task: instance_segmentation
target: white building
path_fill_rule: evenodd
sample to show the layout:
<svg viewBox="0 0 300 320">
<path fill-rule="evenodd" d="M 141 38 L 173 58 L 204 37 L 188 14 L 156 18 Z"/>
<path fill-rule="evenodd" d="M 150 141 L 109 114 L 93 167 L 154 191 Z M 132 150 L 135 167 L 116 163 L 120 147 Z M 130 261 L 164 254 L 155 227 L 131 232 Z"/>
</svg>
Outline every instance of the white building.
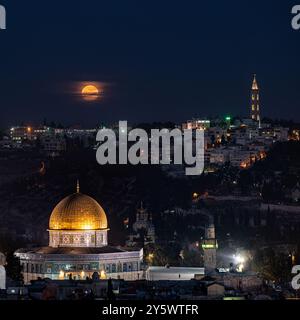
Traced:
<svg viewBox="0 0 300 320">
<path fill-rule="evenodd" d="M 6 258 L 4 254 L 0 252 L 0 289 L 2 290 L 6 289 L 6 271 L 4 265 L 5 267 L 6 262 Z"/>
<path fill-rule="evenodd" d="M 185 267 L 167 267 L 155 266 L 151 266 L 147 269 L 146 274 L 146 279 L 149 281 L 157 281 L 166 280 L 171 281 L 190 280 L 195 278 L 199 279 L 205 276 L 205 269 L 203 268 Z"/>
<path fill-rule="evenodd" d="M 182 124 L 182 129 L 199 129 L 204 130 L 210 128 L 210 120 L 194 119 L 190 120 L 186 121 L 188 122 Z"/>
<path fill-rule="evenodd" d="M 209 151 L 210 157 L 210 164 L 221 165 L 223 165 L 230 160 L 230 150 L 224 147 L 225 148 L 219 147 L 221 148 L 212 149 Z"/>
<path fill-rule="evenodd" d="M 5 266 L 0 265 L 0 288 L 1 290 L 5 290 L 6 288 L 6 271 L 4 267 Z"/>
<path fill-rule="evenodd" d="M 48 155 L 53 157 L 58 156 L 62 153 L 66 151 L 66 141 L 64 137 L 60 135 L 47 135 L 42 138 L 41 142 L 44 152 Z"/>
</svg>

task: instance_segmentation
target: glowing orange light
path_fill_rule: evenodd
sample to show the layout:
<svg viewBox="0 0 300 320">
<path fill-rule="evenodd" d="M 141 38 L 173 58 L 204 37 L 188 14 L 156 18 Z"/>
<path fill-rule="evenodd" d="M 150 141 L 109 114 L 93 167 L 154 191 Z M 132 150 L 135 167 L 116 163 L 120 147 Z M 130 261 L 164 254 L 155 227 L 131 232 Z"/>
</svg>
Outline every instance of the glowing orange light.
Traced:
<svg viewBox="0 0 300 320">
<path fill-rule="evenodd" d="M 64 279 L 65 275 L 64 271 L 62 269 L 59 273 L 59 279 Z"/>
<path fill-rule="evenodd" d="M 85 100 L 91 101 L 95 100 L 99 98 L 99 90 L 96 86 L 92 85 L 86 85 L 82 90 L 82 94 Z"/>
<path fill-rule="evenodd" d="M 87 225 L 83 225 L 82 228 L 84 230 L 92 230 L 93 229 L 91 225 L 85 224 Z"/>
<path fill-rule="evenodd" d="M 82 90 L 82 94 L 95 95 L 99 94 L 99 91 L 97 87 L 93 85 L 89 85 L 85 86 Z"/>
<path fill-rule="evenodd" d="M 106 274 L 104 270 L 102 270 L 100 274 L 100 279 L 106 279 L 107 278 Z"/>
<path fill-rule="evenodd" d="M 240 165 L 241 168 L 247 168 L 248 166 L 246 162 L 242 162 Z"/>
</svg>

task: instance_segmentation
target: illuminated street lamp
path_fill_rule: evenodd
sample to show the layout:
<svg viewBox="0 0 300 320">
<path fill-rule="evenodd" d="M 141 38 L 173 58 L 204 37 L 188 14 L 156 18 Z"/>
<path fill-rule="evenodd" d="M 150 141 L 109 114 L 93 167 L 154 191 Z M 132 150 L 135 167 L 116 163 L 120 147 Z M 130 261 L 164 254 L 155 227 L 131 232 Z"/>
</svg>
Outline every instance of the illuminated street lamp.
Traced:
<svg viewBox="0 0 300 320">
<path fill-rule="evenodd" d="M 196 192 L 194 192 L 192 196 L 193 200 L 197 200 L 199 196 L 200 195 Z"/>
</svg>

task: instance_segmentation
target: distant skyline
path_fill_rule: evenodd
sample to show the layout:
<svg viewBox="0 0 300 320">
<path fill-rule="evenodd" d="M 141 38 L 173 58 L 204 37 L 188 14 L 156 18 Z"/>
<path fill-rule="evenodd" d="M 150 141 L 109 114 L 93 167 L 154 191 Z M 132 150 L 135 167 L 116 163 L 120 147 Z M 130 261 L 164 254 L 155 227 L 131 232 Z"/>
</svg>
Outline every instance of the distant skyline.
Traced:
<svg viewBox="0 0 300 320">
<path fill-rule="evenodd" d="M 216 1 L 212 3 L 172 1 L 154 1 L 142 3 L 138 1 L 89 1 L 71 6 L 68 1 L 47 1 L 39 2 L 30 0 L 19 3 L 1 0 L 7 11 L 7 30 L 0 32 L 1 59 L 0 64 L 0 126 L 16 125 L 22 122 L 42 123 L 44 118 L 68 125 L 80 123 L 84 126 L 127 120 L 132 123 L 160 121 L 170 121 L 179 122 L 194 117 L 232 115 L 249 116 L 251 83 L 255 73 L 261 92 L 261 117 L 281 118 L 300 121 L 299 59 L 300 49 L 300 33 L 291 28 L 291 9 L 295 2 L 281 0 Z M 102 100 L 86 101 L 80 96 L 81 84 L 100 83 L 105 87 Z"/>
</svg>

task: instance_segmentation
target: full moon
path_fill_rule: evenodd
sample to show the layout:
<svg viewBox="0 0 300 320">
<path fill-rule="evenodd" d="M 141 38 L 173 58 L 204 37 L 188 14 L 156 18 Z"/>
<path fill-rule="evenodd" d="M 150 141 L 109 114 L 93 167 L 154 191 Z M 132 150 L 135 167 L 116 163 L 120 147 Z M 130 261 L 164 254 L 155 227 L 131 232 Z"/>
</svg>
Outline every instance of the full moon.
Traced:
<svg viewBox="0 0 300 320">
<path fill-rule="evenodd" d="M 82 94 L 85 100 L 91 101 L 95 100 L 99 98 L 99 91 L 97 87 L 93 85 L 85 85 L 82 90 Z"/>
</svg>

